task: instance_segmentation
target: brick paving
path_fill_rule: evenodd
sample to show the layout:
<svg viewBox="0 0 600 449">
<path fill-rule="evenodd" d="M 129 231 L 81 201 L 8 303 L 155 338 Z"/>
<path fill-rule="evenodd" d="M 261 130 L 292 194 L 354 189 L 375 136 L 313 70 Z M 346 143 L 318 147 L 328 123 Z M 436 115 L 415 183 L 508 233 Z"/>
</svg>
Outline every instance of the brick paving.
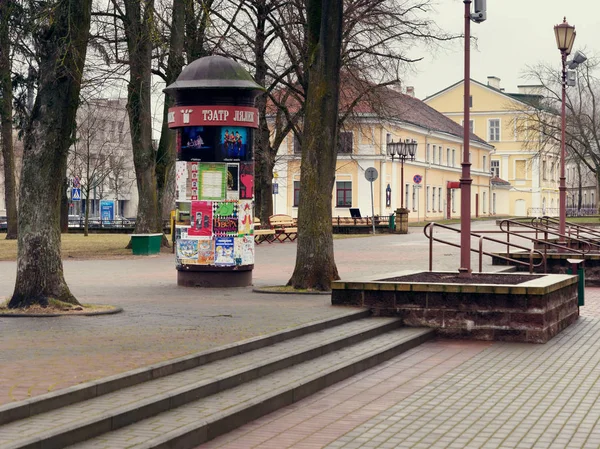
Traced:
<svg viewBox="0 0 600 449">
<path fill-rule="evenodd" d="M 577 323 L 544 345 L 437 340 L 427 343 L 381 365 L 200 446 L 199 449 L 293 448 L 297 449 L 412 448 L 600 448 L 600 410 L 596 407 L 600 391 L 600 288 L 586 288 L 586 305 L 581 308 L 581 318 Z"/>
<path fill-rule="evenodd" d="M 437 340 L 420 346 L 392 360 L 201 446 L 207 448 L 379 448 L 529 448 L 600 447 L 600 410 L 594 407 L 600 396 L 600 288 L 586 288 L 586 303 L 579 321 L 546 345 L 534 345 Z M 328 296 L 268 295 L 254 293 L 247 289 L 206 290 L 177 288 L 172 258 L 163 256 L 110 261 L 66 261 L 64 270 L 73 292 L 84 302 L 118 304 L 125 308 L 124 314 L 94 318 L 74 317 L 35 319 L 0 319 L 0 404 L 197 351 L 335 315 L 339 309 L 330 307 Z M 355 272 L 367 275 L 427 266 L 427 246 L 420 229 L 412 228 L 409 236 L 382 236 L 336 241 L 336 261 L 342 277 Z M 286 283 L 293 269 L 296 244 L 259 245 L 254 278 L 256 286 Z M 458 251 L 449 247 L 436 247 L 434 270 L 455 270 Z M 8 297 L 14 284 L 14 262 L 0 262 L 0 295 Z M 474 227 L 492 227 L 488 224 L 474 223 Z"/>
</svg>

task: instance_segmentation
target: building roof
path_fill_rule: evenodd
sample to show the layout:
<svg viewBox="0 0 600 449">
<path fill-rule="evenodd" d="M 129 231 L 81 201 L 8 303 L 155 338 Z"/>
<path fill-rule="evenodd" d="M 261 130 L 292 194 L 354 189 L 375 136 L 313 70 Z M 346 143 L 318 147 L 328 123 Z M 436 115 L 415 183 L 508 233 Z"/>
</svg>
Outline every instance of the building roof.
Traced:
<svg viewBox="0 0 600 449">
<path fill-rule="evenodd" d="M 511 186 L 510 182 L 504 180 L 496 176 L 495 176 L 491 178 L 490 183 L 495 185 L 498 186 Z"/>
<path fill-rule="evenodd" d="M 360 117 L 371 116 L 401 122 L 419 127 L 429 131 L 442 133 L 463 139 L 463 127 L 443 114 L 429 106 L 423 101 L 409 95 L 404 94 L 393 88 L 385 86 L 379 86 L 352 76 L 342 75 L 342 83 L 340 91 L 340 115 L 347 114 L 351 117 Z M 491 147 L 487 142 L 471 132 L 471 142 Z M 298 101 L 289 98 L 285 101 L 292 112 L 299 107 Z M 276 94 L 280 99 L 284 97 L 285 93 L 281 91 Z M 269 112 L 275 112 L 271 108 Z"/>
</svg>

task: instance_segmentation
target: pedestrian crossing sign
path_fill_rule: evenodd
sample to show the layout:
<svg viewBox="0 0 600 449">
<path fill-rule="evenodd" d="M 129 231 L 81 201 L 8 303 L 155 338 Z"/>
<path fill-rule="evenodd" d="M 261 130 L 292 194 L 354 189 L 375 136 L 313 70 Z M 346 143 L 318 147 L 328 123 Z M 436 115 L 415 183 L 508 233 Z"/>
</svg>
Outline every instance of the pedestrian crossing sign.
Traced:
<svg viewBox="0 0 600 449">
<path fill-rule="evenodd" d="M 79 188 L 72 188 L 71 200 L 74 201 L 80 201 L 81 199 L 81 189 Z"/>
</svg>

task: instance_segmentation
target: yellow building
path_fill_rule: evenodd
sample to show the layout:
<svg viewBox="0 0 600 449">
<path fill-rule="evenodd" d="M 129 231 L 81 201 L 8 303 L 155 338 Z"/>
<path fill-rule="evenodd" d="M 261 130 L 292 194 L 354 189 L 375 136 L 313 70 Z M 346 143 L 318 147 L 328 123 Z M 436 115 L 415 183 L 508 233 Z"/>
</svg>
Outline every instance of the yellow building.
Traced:
<svg viewBox="0 0 600 449">
<path fill-rule="evenodd" d="M 510 183 L 509 200 L 496 213 L 521 216 L 558 215 L 559 199 L 559 154 L 557 148 L 542 148 L 539 139 L 527 128 L 526 117 L 541 98 L 540 86 L 518 85 L 519 93 L 507 93 L 500 86 L 500 78 L 489 76 L 487 85 L 471 79 L 470 115 L 472 132 L 488 141 L 496 149 L 491 158 L 490 170 L 493 176 Z M 423 100 L 428 105 L 441 112 L 459 124 L 463 124 L 463 82 L 462 80 Z"/>
<path fill-rule="evenodd" d="M 365 177 L 365 171 L 372 166 L 378 171 L 378 179 L 373 183 L 374 215 L 388 216 L 403 204 L 410 211 L 409 221 L 433 220 L 458 216 L 460 209 L 460 192 L 456 187 L 461 175 L 461 170 L 463 130 L 461 126 L 412 96 L 387 88 L 382 91 L 376 100 L 363 101 L 355 107 L 351 118 L 347 119 L 341 132 L 333 200 L 333 216 L 351 216 L 350 208 L 358 208 L 362 216 L 371 216 L 371 184 Z M 276 170 L 277 193 L 274 199 L 274 212 L 296 216 L 300 187 L 300 147 L 291 132 L 279 149 Z M 490 170 L 489 163 L 494 147 L 472 134 L 470 151 L 472 164 L 472 216 L 486 216 L 493 213 L 495 197 L 490 194 Z M 401 182 L 402 174 L 401 165 L 397 156 L 392 160 L 387 145 L 388 140 L 416 140 L 417 148 L 414 162 L 407 159 L 404 165 L 404 183 Z"/>
</svg>

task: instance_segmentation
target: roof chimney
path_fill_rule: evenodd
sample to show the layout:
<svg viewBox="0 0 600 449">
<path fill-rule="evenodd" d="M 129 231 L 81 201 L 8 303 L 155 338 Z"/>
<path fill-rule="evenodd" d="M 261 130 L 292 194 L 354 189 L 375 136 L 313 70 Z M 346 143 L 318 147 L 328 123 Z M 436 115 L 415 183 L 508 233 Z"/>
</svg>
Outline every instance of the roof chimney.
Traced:
<svg viewBox="0 0 600 449">
<path fill-rule="evenodd" d="M 415 91 L 414 86 L 407 86 L 406 89 L 406 93 L 408 96 L 415 97 Z"/>
<path fill-rule="evenodd" d="M 543 85 L 518 85 L 518 94 L 533 95 L 543 95 L 544 87 Z"/>
<path fill-rule="evenodd" d="M 488 81 L 487 84 L 489 85 L 488 86 L 498 90 L 500 90 L 500 83 L 501 79 L 497 77 L 493 76 L 489 76 L 487 77 Z"/>
</svg>

